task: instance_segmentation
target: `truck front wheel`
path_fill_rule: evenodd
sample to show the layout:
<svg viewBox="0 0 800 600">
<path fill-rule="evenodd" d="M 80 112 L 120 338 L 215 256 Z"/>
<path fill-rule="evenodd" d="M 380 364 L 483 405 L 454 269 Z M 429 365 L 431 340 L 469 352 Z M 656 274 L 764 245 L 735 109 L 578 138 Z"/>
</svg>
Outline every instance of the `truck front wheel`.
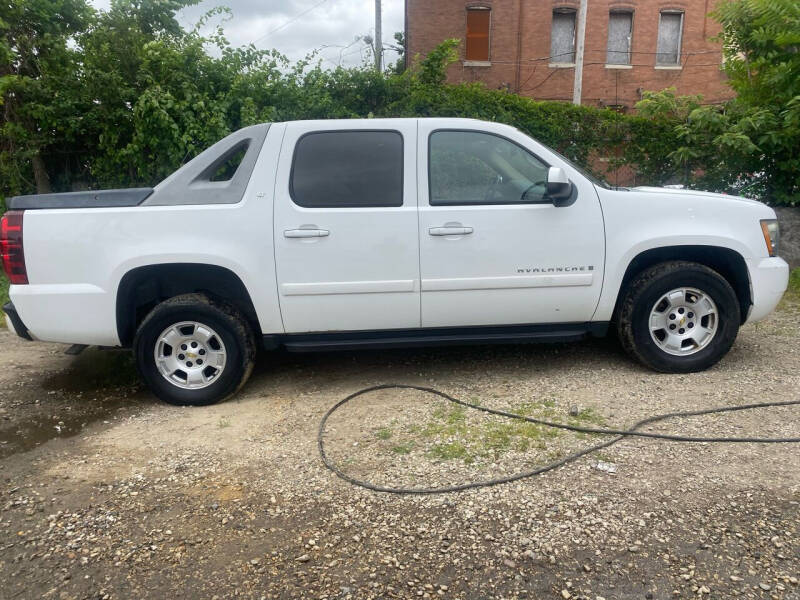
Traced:
<svg viewBox="0 0 800 600">
<path fill-rule="evenodd" d="M 735 293 L 730 284 L 715 271 L 701 264 L 682 261 L 658 263 L 633 278 L 625 293 L 618 315 L 618 333 L 623 346 L 633 356 L 654 370 L 673 373 L 685 373 L 705 370 L 718 362 L 730 349 L 737 335 L 740 323 L 740 307 Z"/>
<path fill-rule="evenodd" d="M 236 393 L 248 379 L 253 368 L 255 355 L 255 340 L 251 329 L 241 313 L 233 307 L 215 302 L 203 294 L 186 294 L 169 299 L 156 306 L 141 323 L 134 340 L 134 351 L 141 376 L 156 396 L 169 404 L 199 406 L 216 403 Z"/>
</svg>

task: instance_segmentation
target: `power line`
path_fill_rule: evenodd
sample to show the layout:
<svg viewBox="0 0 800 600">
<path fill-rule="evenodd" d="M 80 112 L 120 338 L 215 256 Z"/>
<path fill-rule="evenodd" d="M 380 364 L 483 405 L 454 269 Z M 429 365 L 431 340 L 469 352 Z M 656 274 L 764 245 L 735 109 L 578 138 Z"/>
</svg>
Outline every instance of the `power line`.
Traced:
<svg viewBox="0 0 800 600">
<path fill-rule="evenodd" d="M 362 37 L 357 37 L 354 41 L 346 45 L 327 45 L 320 48 L 320 52 L 329 49 L 339 49 L 339 55 L 338 62 L 336 62 L 330 58 L 321 55 L 323 61 L 329 62 L 337 66 L 342 66 L 342 61 L 344 57 L 363 52 L 363 48 L 359 47 L 348 52 L 344 52 L 356 44 L 363 41 Z"/>
<path fill-rule="evenodd" d="M 320 0 L 320 1 L 278 26 L 269 31 L 266 34 L 250 43 L 257 44 L 271 35 L 283 29 L 328 1 L 329 0 Z"/>
<path fill-rule="evenodd" d="M 714 62 L 715 63 L 676 64 L 638 63 L 629 63 L 613 66 L 626 67 L 648 67 L 652 68 L 659 67 L 705 67 L 714 66 L 719 67 L 722 63 Z M 532 63 L 536 61 L 544 61 L 550 57 L 546 57 L 543 59 L 530 59 L 523 61 L 512 61 L 492 60 L 491 65 L 508 65 L 535 66 Z M 593 65 L 602 65 L 611 64 L 604 61 L 594 61 L 585 63 L 586 66 Z M 572 67 L 572 63 L 567 63 L 566 66 L 559 66 L 562 70 L 567 70 Z"/>
</svg>

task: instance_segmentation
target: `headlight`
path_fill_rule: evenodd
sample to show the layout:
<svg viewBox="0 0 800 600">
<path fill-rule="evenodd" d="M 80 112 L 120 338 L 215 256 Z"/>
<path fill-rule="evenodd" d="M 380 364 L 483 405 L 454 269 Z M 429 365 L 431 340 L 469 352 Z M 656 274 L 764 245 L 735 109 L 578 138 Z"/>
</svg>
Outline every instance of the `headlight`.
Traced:
<svg viewBox="0 0 800 600">
<path fill-rule="evenodd" d="M 780 237 L 778 221 L 775 219 L 766 219 L 760 221 L 762 230 L 767 248 L 768 254 L 772 257 L 777 256 L 779 247 L 779 239 Z"/>
</svg>

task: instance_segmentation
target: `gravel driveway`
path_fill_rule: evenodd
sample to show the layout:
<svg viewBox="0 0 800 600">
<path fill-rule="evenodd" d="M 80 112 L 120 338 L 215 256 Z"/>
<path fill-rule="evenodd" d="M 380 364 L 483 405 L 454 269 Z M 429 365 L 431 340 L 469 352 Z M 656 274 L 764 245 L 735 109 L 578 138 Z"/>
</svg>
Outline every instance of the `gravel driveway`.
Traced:
<svg viewBox="0 0 800 600">
<path fill-rule="evenodd" d="M 800 397 L 800 308 L 786 306 L 764 323 L 746 326 L 729 356 L 709 372 L 684 376 L 652 374 L 625 357 L 614 340 L 598 340 L 572 345 L 504 346 L 262 357 L 251 382 L 235 400 L 209 408 L 185 409 L 162 405 L 140 388 L 128 354 L 91 349 L 76 357 L 63 355 L 64 346 L 26 343 L 0 331 L 0 598 L 585 598 L 589 599 L 746 598 L 800 599 L 800 447 L 787 445 L 693 445 L 630 439 L 543 476 L 497 487 L 441 496 L 392 496 L 353 487 L 321 467 L 315 440 L 320 417 L 337 400 L 362 387 L 391 382 L 433 386 L 463 399 L 569 422 L 621 427 L 654 413 Z M 455 484 L 524 470 L 596 442 L 598 438 L 544 429 L 466 412 L 420 392 L 390 390 L 362 396 L 333 417 L 328 428 L 328 452 L 349 474 L 385 485 L 425 486 Z M 800 436 L 800 407 L 661 422 L 657 431 L 709 435 Z"/>
</svg>

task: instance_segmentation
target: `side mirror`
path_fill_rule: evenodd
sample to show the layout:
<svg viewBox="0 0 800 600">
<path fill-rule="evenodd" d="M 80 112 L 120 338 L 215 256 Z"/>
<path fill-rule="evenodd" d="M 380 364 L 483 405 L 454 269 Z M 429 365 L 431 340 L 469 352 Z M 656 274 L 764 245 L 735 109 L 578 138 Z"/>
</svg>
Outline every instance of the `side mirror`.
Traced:
<svg viewBox="0 0 800 600">
<path fill-rule="evenodd" d="M 565 206 L 569 205 L 573 195 L 574 186 L 567 177 L 565 172 L 559 167 L 550 167 L 546 185 L 546 197 L 553 202 L 554 206 Z"/>
</svg>

